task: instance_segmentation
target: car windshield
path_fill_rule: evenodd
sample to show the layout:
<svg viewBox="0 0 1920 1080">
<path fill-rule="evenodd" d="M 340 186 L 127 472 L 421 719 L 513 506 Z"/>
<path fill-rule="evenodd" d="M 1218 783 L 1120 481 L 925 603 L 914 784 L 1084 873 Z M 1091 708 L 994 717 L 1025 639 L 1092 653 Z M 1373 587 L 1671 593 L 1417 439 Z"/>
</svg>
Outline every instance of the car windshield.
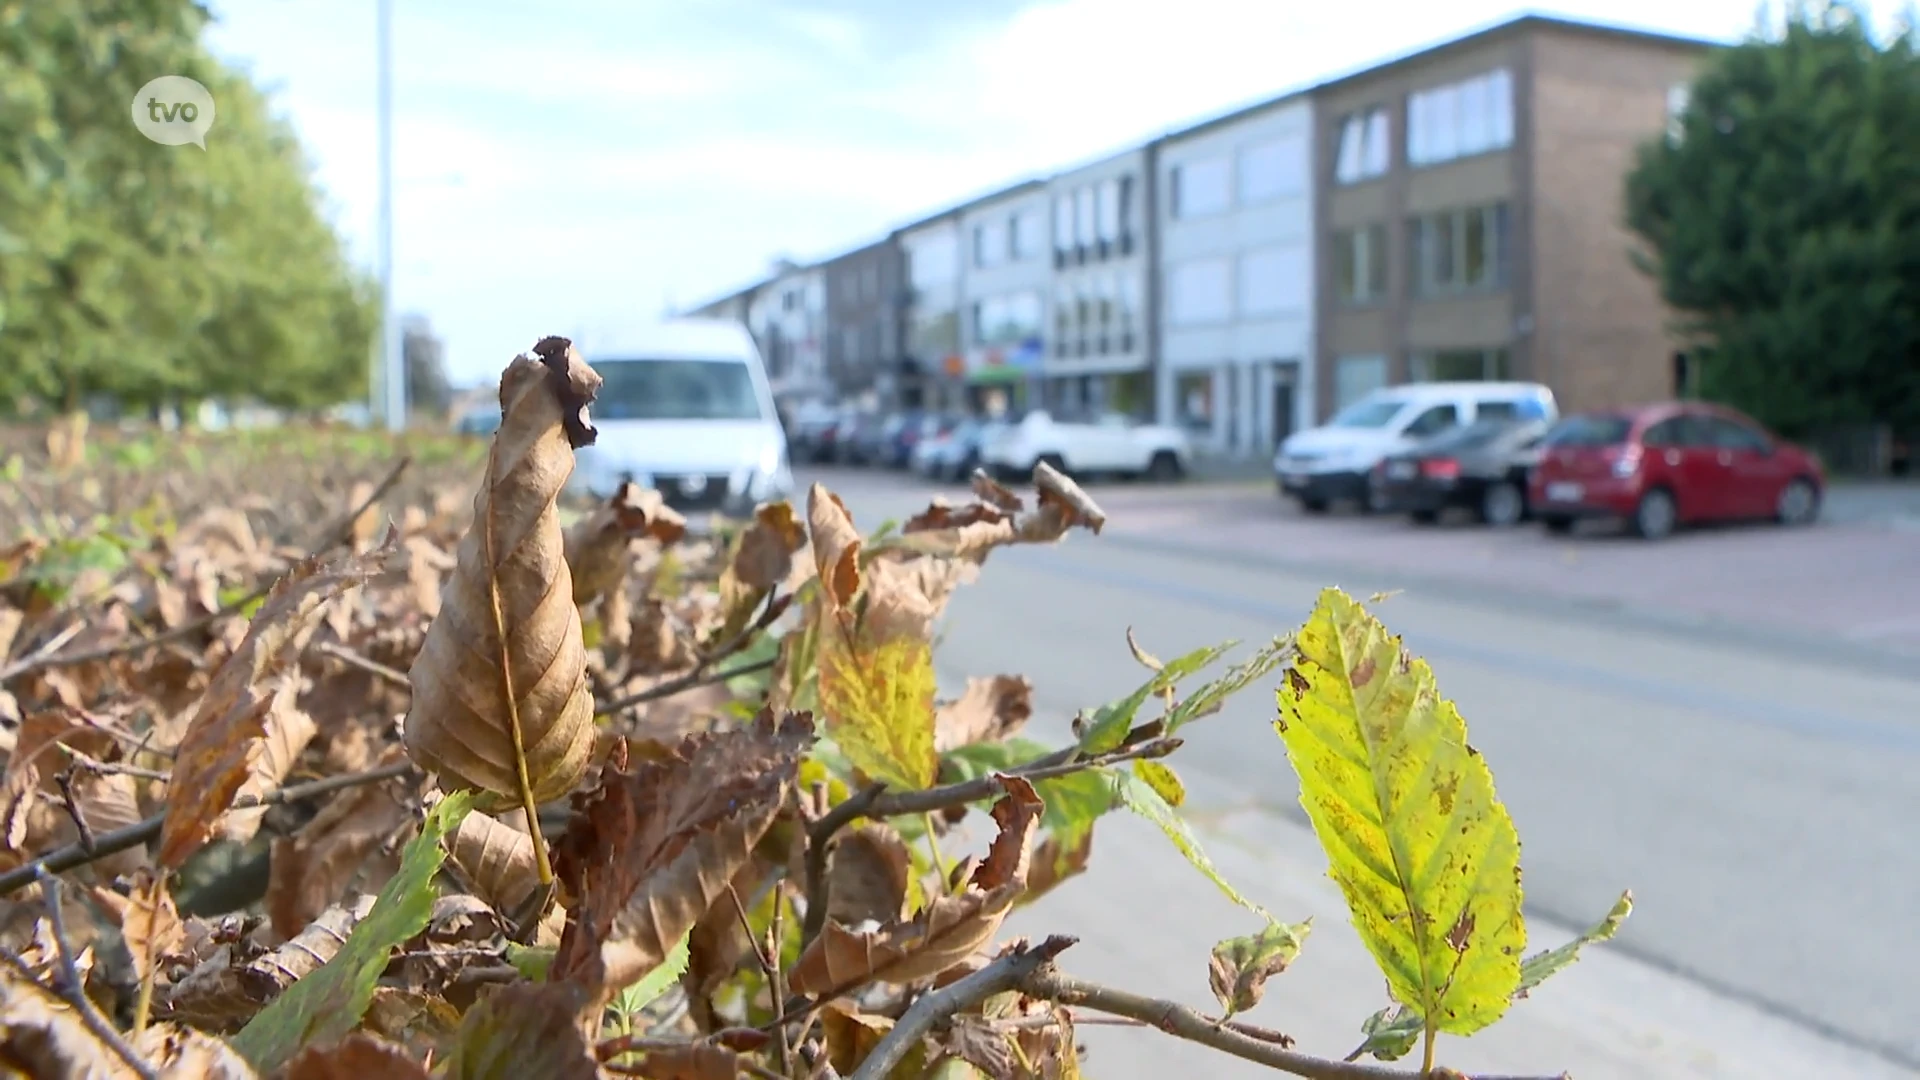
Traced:
<svg viewBox="0 0 1920 1080">
<path fill-rule="evenodd" d="M 757 420 L 765 418 L 748 367 L 739 361 L 638 359 L 619 359 L 594 362 L 592 366 L 604 379 L 591 411 L 596 420 Z"/>
<path fill-rule="evenodd" d="M 1336 414 L 1329 423 L 1329 427 L 1377 429 L 1386 427 L 1404 408 L 1404 402 L 1390 399 L 1361 400 Z"/>
<path fill-rule="evenodd" d="M 1631 420 L 1624 416 L 1608 414 L 1592 414 L 1567 418 L 1559 423 L 1546 437 L 1545 444 L 1550 447 L 1582 447 L 1593 448 L 1619 445 L 1624 442 L 1631 427 Z"/>
</svg>

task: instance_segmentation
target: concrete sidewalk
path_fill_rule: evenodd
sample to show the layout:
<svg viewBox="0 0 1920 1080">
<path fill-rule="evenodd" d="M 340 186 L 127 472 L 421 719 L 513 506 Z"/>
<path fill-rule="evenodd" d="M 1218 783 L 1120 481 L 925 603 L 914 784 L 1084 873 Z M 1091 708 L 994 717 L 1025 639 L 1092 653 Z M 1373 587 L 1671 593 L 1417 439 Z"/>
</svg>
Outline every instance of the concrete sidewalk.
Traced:
<svg viewBox="0 0 1920 1080">
<path fill-rule="evenodd" d="M 1603 947 L 1588 949 L 1580 961 L 1515 1006 L 1499 1024 L 1469 1039 L 1443 1037 L 1438 1061 L 1464 1072 L 1546 1077 L 1569 1073 L 1578 1080 L 1750 1080 L 1760 1077 L 1845 1077 L 1851 1080 L 1912 1080 L 1917 1074 L 1848 1048 Z M 1169 999 L 1217 1016 L 1207 981 L 1208 951 L 1220 939 L 1258 930 L 1259 918 L 1233 904 L 1186 862 L 1154 826 L 1120 810 L 1099 824 L 1089 870 L 1010 919 L 1002 936 L 1073 933 L 1081 940 L 1060 959 L 1062 969 L 1084 979 Z M 1313 917 L 1314 928 L 1295 966 L 1269 983 L 1265 1001 L 1245 1019 L 1295 1036 L 1302 1052 L 1339 1059 L 1360 1042 L 1359 1024 L 1388 1001 L 1384 980 L 1349 923 L 1343 898 L 1325 874 L 1326 859 L 1310 829 L 1263 810 L 1229 808 L 1208 797 L 1231 788 L 1176 758 L 1193 800 L 1185 812 L 1220 872 L 1251 899 L 1291 922 Z M 1234 1080 L 1274 1076 L 1269 1070 L 1150 1029 L 1087 1025 L 1077 1033 L 1089 1050 L 1085 1072 L 1102 1080 L 1149 1080 L 1182 1075 Z M 1561 944 L 1576 932 L 1531 918 L 1529 951 Z M 1596 921 L 1614 901 L 1615 893 L 1591 898 Z M 976 821 L 975 847 L 987 839 Z"/>
</svg>

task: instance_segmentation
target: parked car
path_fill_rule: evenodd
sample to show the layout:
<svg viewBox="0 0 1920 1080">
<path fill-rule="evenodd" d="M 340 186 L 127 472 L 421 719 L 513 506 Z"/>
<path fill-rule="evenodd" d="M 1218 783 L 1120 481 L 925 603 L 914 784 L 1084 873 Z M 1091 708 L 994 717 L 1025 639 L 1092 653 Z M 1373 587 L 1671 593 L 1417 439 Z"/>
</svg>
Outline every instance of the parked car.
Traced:
<svg viewBox="0 0 1920 1080">
<path fill-rule="evenodd" d="M 830 405 L 810 403 L 795 410 L 788 431 L 790 451 L 797 460 L 815 463 L 832 460 L 832 436 L 840 418 L 840 411 Z"/>
<path fill-rule="evenodd" d="M 1403 385 L 1374 391 L 1340 411 L 1327 424 L 1291 435 L 1278 448 L 1273 463 L 1279 494 L 1295 499 L 1306 512 L 1323 512 L 1336 500 L 1356 501 L 1369 512 L 1380 505 L 1369 488 L 1373 468 L 1387 456 L 1454 427 L 1490 419 L 1555 419 L 1559 413 L 1552 391 L 1540 384 L 1520 382 L 1434 382 Z"/>
<path fill-rule="evenodd" d="M 1376 468 L 1371 487 L 1385 511 L 1407 513 L 1416 524 L 1434 524 L 1447 509 L 1462 508 L 1472 511 L 1481 523 L 1506 528 L 1528 517 L 1528 476 L 1549 425 L 1543 420 L 1490 419 L 1455 428 L 1387 457 Z"/>
<path fill-rule="evenodd" d="M 990 428 L 986 422 L 970 417 L 943 417 L 942 428 L 932 435 L 921 439 L 915 447 L 912 456 L 912 466 L 915 472 L 934 480 L 959 480 L 968 477 L 980 463 L 981 435 Z"/>
<path fill-rule="evenodd" d="M 1623 518 L 1638 536 L 1659 539 L 1686 525 L 1724 521 L 1773 519 L 1787 525 L 1805 525 L 1817 519 L 1826 481 L 1823 467 L 1813 454 L 1770 433 L 1750 417 L 1726 407 L 1688 401 L 1581 414 L 1563 419 L 1544 439 L 1540 461 L 1531 475 L 1529 495 L 1537 517 L 1550 532 L 1565 533 L 1582 517 Z"/>
<path fill-rule="evenodd" d="M 729 516 L 749 515 L 757 502 L 790 497 L 794 487 L 787 446 L 760 353 L 743 326 L 717 320 L 677 319 L 637 328 L 591 347 L 584 358 L 603 379 L 591 409 L 597 440 L 576 450 L 572 485 L 604 499 L 629 480 L 657 489 L 669 506 L 692 518 L 716 512 Z"/>
<path fill-rule="evenodd" d="M 835 429 L 833 458 L 835 462 L 845 465 L 871 465 L 877 458 L 884 418 L 876 413 L 861 411 L 848 411 Z"/>
<path fill-rule="evenodd" d="M 880 450 L 880 463 L 890 468 L 905 468 L 910 465 L 913 449 L 929 432 L 937 430 L 942 418 L 916 409 L 904 411 L 890 418 L 884 430 Z"/>
<path fill-rule="evenodd" d="M 981 462 L 993 472 L 1015 476 L 1027 474 L 1041 461 L 1070 474 L 1105 474 L 1138 475 L 1161 481 L 1180 479 L 1191 465 L 1191 449 L 1186 433 L 1178 428 L 1144 423 L 1123 414 L 1108 412 L 1083 417 L 1056 417 L 1046 410 L 1032 410 L 982 444 Z"/>
</svg>

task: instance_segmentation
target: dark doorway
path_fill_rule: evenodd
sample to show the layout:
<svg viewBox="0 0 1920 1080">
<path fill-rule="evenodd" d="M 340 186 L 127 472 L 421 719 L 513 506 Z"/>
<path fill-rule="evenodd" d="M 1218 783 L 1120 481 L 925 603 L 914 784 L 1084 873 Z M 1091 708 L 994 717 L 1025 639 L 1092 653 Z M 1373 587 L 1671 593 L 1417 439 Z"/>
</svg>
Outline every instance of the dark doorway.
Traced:
<svg viewBox="0 0 1920 1080">
<path fill-rule="evenodd" d="M 1273 401 L 1272 426 L 1275 450 L 1292 433 L 1295 411 L 1295 387 L 1288 368 L 1277 368 L 1274 373 L 1272 389 Z"/>
</svg>

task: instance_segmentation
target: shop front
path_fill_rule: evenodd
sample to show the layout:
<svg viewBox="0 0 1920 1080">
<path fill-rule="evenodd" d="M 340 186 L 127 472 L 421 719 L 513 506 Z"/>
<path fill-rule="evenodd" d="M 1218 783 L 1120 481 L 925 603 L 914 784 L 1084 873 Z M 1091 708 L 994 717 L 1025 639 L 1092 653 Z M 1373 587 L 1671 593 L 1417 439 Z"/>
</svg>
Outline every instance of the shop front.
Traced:
<svg viewBox="0 0 1920 1080">
<path fill-rule="evenodd" d="M 1009 346 L 997 346 L 971 350 L 967 358 L 967 408 L 977 415 L 992 416 L 1010 412 L 1017 413 L 1039 404 L 1039 370 L 1044 354 L 1044 343 L 1036 335 Z"/>
</svg>

